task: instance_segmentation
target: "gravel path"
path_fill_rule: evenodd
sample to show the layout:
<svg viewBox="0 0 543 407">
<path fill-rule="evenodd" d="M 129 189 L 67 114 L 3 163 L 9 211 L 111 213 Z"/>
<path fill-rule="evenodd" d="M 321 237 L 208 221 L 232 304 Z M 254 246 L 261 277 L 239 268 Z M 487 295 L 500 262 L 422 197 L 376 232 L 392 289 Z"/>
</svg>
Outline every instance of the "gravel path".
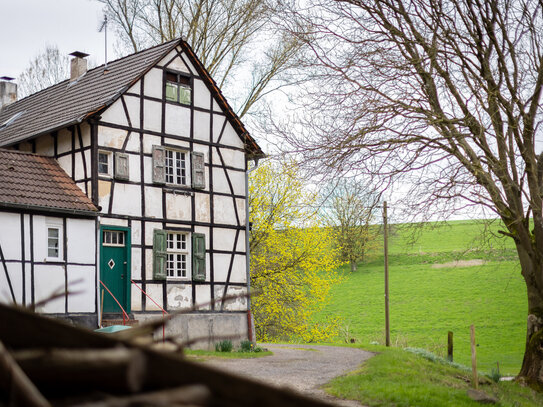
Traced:
<svg viewBox="0 0 543 407">
<path fill-rule="evenodd" d="M 275 353 L 271 356 L 249 359 L 211 359 L 205 363 L 232 373 L 237 373 L 274 386 L 290 388 L 313 397 L 343 406 L 361 407 L 360 403 L 350 400 L 340 400 L 325 393 L 320 387 L 328 382 L 333 378 L 357 369 L 364 361 L 370 358 L 374 354 L 363 350 L 344 347 L 303 345 L 295 345 L 261 344 L 262 348 L 266 348 Z"/>
</svg>

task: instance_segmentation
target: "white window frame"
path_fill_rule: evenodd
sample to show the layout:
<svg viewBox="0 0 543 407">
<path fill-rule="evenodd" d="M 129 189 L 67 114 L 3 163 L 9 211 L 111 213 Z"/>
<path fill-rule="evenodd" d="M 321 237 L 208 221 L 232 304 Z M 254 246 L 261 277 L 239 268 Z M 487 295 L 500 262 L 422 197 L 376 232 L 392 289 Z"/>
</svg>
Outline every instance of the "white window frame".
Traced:
<svg viewBox="0 0 543 407">
<path fill-rule="evenodd" d="M 64 242 L 63 229 L 61 225 L 57 224 L 46 224 L 45 244 L 46 244 L 45 248 L 46 256 L 46 261 L 63 261 L 63 250 Z M 51 256 L 49 252 L 50 246 L 50 238 L 51 238 L 49 234 L 50 230 L 57 230 L 57 243 L 58 247 L 56 248 L 57 252 L 57 256 Z"/>
<path fill-rule="evenodd" d="M 182 186 L 191 186 L 191 177 L 190 171 L 191 167 L 190 162 L 190 153 L 188 150 L 165 148 L 164 151 L 164 165 L 165 183 L 169 185 Z M 184 154 L 184 167 L 178 168 L 176 164 L 177 162 L 177 157 L 174 156 L 178 154 Z M 176 173 L 179 168 L 185 174 L 177 175 Z M 168 173 L 171 167 L 172 174 Z M 169 164 L 171 159 L 173 166 Z M 177 179 L 181 176 L 181 180 Z M 170 158 L 170 154 L 172 157 Z"/>
<path fill-rule="evenodd" d="M 125 231 L 119 230 L 113 230 L 103 229 L 102 232 L 102 244 L 103 246 L 114 247 L 125 247 L 126 241 Z M 117 235 L 117 242 L 113 242 L 113 239 L 112 239 L 109 243 L 106 238 L 106 233 L 111 233 L 111 237 L 113 238 L 113 236 L 113 235 Z M 118 236 L 122 236 L 122 243 L 119 243 L 119 241 Z"/>
<path fill-rule="evenodd" d="M 112 166 L 113 168 L 112 152 L 108 151 L 100 150 L 98 152 L 98 166 L 97 164 L 98 175 L 101 176 L 112 177 Z M 103 154 L 107 156 L 107 161 L 108 171 L 106 172 L 100 172 L 100 154 Z"/>
<path fill-rule="evenodd" d="M 178 280 L 189 281 L 191 278 L 191 244 L 190 233 L 186 232 L 167 230 L 166 233 L 166 280 Z M 184 269 L 182 267 L 183 257 L 184 257 Z M 183 243 L 182 239 L 184 236 L 184 249 L 182 243 Z M 185 275 L 181 275 L 184 270 Z"/>
</svg>

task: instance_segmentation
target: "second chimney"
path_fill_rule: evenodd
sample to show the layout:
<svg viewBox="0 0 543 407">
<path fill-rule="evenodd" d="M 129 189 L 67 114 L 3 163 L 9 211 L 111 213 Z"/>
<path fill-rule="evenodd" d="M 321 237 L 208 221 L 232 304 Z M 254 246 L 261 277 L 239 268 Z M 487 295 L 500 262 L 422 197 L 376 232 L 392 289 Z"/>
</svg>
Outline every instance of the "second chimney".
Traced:
<svg viewBox="0 0 543 407">
<path fill-rule="evenodd" d="M 17 99 L 17 84 L 11 81 L 15 78 L 4 76 L 0 78 L 0 111 L 4 107 L 16 101 Z"/>
<path fill-rule="evenodd" d="M 90 55 L 82 52 L 76 51 L 69 55 L 75 57 L 71 59 L 71 68 L 70 83 L 78 79 L 87 72 L 87 61 L 85 58 Z"/>
</svg>

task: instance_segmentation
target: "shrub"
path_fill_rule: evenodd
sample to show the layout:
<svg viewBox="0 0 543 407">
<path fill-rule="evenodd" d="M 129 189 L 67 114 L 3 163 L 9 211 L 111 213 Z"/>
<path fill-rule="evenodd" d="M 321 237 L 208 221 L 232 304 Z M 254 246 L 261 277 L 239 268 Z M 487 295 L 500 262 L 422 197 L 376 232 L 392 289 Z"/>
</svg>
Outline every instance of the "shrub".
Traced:
<svg viewBox="0 0 543 407">
<path fill-rule="evenodd" d="M 253 350 L 253 345 L 252 341 L 246 340 L 240 342 L 240 352 L 252 352 Z"/>
<path fill-rule="evenodd" d="M 218 352 L 231 352 L 233 347 L 232 342 L 231 340 L 224 340 L 215 344 L 215 350 Z"/>
</svg>

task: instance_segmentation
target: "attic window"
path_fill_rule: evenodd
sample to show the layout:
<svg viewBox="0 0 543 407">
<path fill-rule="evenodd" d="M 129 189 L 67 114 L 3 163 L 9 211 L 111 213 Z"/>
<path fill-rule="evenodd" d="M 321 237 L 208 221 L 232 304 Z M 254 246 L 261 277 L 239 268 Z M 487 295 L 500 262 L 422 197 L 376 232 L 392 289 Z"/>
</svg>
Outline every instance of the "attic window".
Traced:
<svg viewBox="0 0 543 407">
<path fill-rule="evenodd" d="M 186 105 L 191 105 L 191 98 L 192 90 L 191 81 L 190 77 L 186 76 L 182 74 L 171 72 L 166 72 L 165 76 L 166 100 Z"/>
<path fill-rule="evenodd" d="M 0 125 L 0 129 L 4 129 L 5 128 L 11 124 L 18 118 L 23 115 L 24 112 L 18 112 Z"/>
</svg>

